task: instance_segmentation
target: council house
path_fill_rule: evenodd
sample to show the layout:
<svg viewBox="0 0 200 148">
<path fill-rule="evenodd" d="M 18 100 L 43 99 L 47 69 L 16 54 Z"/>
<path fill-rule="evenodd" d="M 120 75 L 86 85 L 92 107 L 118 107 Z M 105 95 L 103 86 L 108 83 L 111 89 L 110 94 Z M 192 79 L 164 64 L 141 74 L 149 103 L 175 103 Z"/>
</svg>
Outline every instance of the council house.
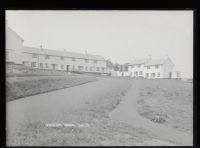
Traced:
<svg viewBox="0 0 200 148">
<path fill-rule="evenodd" d="M 6 21 L 6 62 L 9 63 L 18 64 L 34 68 L 43 69 L 59 70 L 66 71 L 76 71 L 85 72 L 102 73 L 106 73 L 106 61 L 102 56 L 89 54 L 85 53 L 84 54 L 80 53 L 62 51 L 47 49 L 41 48 L 43 47 L 38 48 L 23 46 L 24 39 L 20 36 L 8 26 Z"/>
</svg>

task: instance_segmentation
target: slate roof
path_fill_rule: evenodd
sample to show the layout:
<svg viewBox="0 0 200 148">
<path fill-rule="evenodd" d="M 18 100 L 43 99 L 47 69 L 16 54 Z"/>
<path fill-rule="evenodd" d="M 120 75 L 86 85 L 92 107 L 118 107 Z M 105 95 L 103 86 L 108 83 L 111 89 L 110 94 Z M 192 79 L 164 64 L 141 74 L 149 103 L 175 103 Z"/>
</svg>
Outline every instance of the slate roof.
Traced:
<svg viewBox="0 0 200 148">
<path fill-rule="evenodd" d="M 164 58 L 166 59 L 137 59 L 131 62 L 129 65 L 133 65 L 144 64 L 144 66 L 150 66 L 159 65 L 163 65 L 164 63 L 168 58 Z"/>
<path fill-rule="evenodd" d="M 144 64 L 149 60 L 147 59 L 136 59 L 132 61 L 129 65 L 133 65 Z"/>
<path fill-rule="evenodd" d="M 156 65 L 160 65 L 165 64 L 163 63 L 167 60 L 165 59 L 151 59 L 153 60 L 149 60 L 149 61 L 145 63 L 145 66 L 151 66 Z"/>
<path fill-rule="evenodd" d="M 95 60 L 100 60 L 105 61 L 105 60 L 102 56 L 89 54 L 86 55 L 86 54 L 72 52 L 62 51 L 55 50 L 49 49 L 42 49 L 31 47 L 25 47 L 24 45 L 23 50 L 23 52 L 27 53 L 31 53 L 46 55 L 58 56 L 62 56 L 72 58 L 88 59 Z"/>
</svg>

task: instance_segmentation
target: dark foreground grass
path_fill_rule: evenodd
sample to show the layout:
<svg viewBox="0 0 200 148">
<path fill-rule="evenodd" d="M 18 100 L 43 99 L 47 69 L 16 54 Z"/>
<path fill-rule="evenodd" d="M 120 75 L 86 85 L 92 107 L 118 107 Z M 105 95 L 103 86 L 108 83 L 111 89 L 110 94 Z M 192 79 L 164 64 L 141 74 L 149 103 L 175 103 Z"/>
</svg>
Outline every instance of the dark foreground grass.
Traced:
<svg viewBox="0 0 200 148">
<path fill-rule="evenodd" d="M 46 76 L 26 77 L 13 77 L 7 78 L 6 83 L 6 101 L 10 101 L 28 96 L 39 94 L 51 91 L 60 89 L 74 86 L 83 84 L 97 80 L 97 78 L 93 76 L 88 76 L 80 75 L 82 76 L 76 75 L 67 75 L 65 76 Z"/>
<path fill-rule="evenodd" d="M 90 101 L 86 101 L 84 105 L 77 109 L 73 109 L 68 112 L 64 112 L 61 119 L 57 121 L 57 123 L 74 124 L 87 124 L 90 126 L 78 127 L 80 126 L 68 127 L 63 126 L 59 127 L 46 127 L 44 122 L 31 122 L 31 121 L 27 124 L 17 126 L 15 130 L 13 129 L 11 130 L 7 129 L 7 144 L 10 146 L 66 146 L 77 146 L 81 145 L 88 146 L 97 146 L 112 145 L 116 146 L 123 145 L 137 145 L 145 140 L 148 140 L 156 137 L 149 134 L 147 130 L 135 128 L 124 123 L 119 122 L 111 120 L 109 116 L 110 111 L 114 109 L 120 102 L 122 98 L 126 93 L 132 82 L 126 80 L 120 87 L 115 87 L 110 91 L 95 98 Z"/>
</svg>

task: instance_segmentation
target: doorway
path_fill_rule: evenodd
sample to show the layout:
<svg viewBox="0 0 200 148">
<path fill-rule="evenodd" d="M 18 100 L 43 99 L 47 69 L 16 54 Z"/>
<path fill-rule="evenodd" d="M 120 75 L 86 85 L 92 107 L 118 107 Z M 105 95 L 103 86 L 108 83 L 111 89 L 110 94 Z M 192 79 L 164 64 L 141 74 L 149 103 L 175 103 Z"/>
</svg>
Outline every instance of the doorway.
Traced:
<svg viewBox="0 0 200 148">
<path fill-rule="evenodd" d="M 66 71 L 69 72 L 69 66 L 71 65 L 66 65 Z"/>
<path fill-rule="evenodd" d="M 172 72 L 169 72 L 169 78 L 172 78 Z"/>
</svg>

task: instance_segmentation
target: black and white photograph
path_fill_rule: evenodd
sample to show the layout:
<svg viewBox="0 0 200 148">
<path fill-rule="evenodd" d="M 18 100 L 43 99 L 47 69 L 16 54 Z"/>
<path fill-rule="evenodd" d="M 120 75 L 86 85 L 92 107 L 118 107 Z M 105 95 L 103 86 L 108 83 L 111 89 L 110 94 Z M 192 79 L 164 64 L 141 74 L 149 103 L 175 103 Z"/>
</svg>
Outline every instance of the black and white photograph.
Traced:
<svg viewBox="0 0 200 148">
<path fill-rule="evenodd" d="M 6 77 L 6 145 L 11 146 L 193 146 L 193 39 L 194 21 L 193 10 L 5 10 L 5 35 L 6 47 L 5 51 Z"/>
</svg>

